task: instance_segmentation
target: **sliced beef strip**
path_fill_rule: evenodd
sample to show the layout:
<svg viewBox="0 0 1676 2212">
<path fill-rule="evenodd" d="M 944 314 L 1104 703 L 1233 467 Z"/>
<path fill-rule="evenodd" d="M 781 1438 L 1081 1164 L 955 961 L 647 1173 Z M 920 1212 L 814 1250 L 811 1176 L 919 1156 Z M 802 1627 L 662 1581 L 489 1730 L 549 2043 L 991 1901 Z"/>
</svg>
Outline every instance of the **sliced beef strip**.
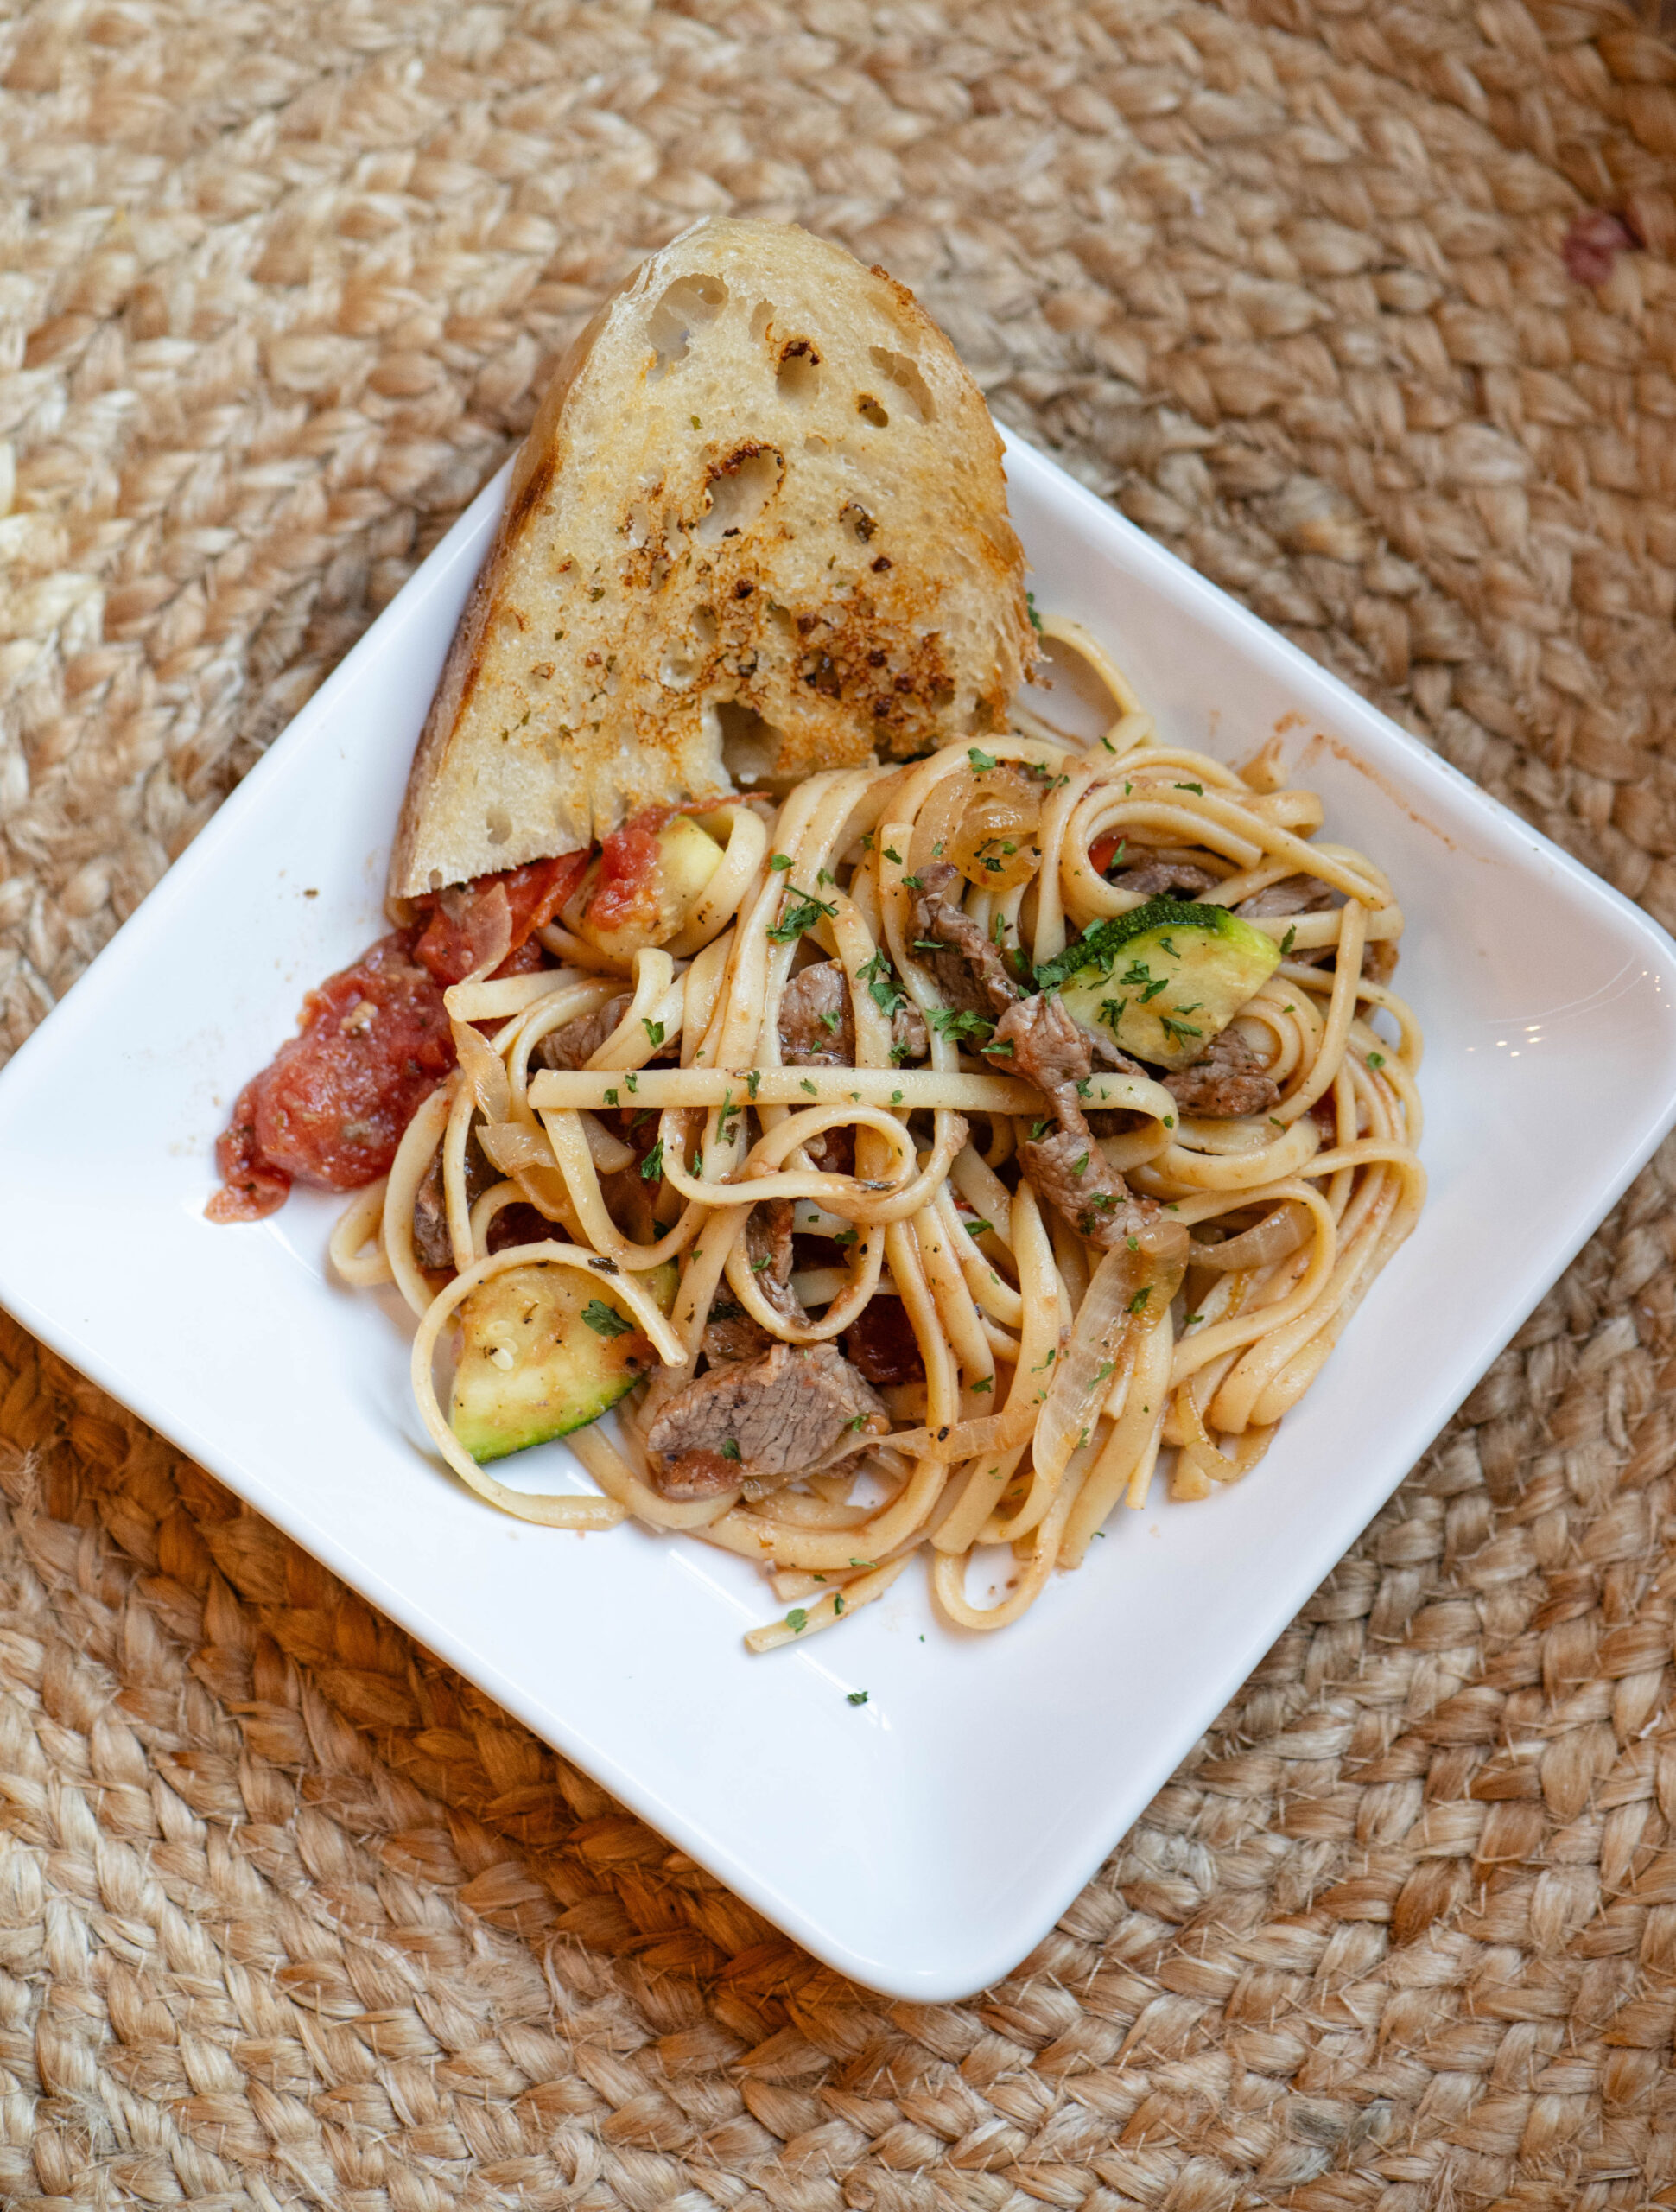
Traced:
<svg viewBox="0 0 1676 2212">
<path fill-rule="evenodd" d="M 1023 995 L 1008 973 L 1000 953 L 974 921 L 942 895 L 958 878 L 958 871 L 947 863 L 936 863 L 921 870 L 914 912 L 917 950 L 950 1007 L 994 1020 Z M 929 953 L 924 948 L 934 940 L 941 949 Z"/>
<path fill-rule="evenodd" d="M 782 993 L 778 1018 L 778 1033 L 782 1058 L 785 1065 L 797 1066 L 849 1066 L 854 1063 L 854 1036 L 848 982 L 841 963 L 835 959 L 811 963 L 790 976 Z"/>
<path fill-rule="evenodd" d="M 1106 1160 L 1095 1136 L 1079 1114 L 1080 1128 L 1067 1119 L 1040 1140 L 1027 1141 L 1021 1148 L 1021 1169 L 1038 1196 L 1053 1205 L 1085 1237 L 1102 1249 L 1110 1249 L 1157 1219 L 1160 1211 L 1158 1202 L 1133 1196 L 1122 1177 Z"/>
<path fill-rule="evenodd" d="M 748 1495 L 763 1495 L 819 1463 L 854 1423 L 865 1433 L 888 1433 L 889 1416 L 877 1395 L 831 1343 L 803 1348 L 778 1344 L 757 1359 L 715 1367 L 664 1402 L 647 1433 L 647 1446 L 665 1464 L 653 1478 L 666 1497 L 716 1494 L 716 1461 Z"/>
<path fill-rule="evenodd" d="M 1222 1031 L 1198 1060 L 1165 1077 L 1165 1084 L 1184 1112 L 1214 1118 L 1270 1113 L 1280 1097 L 1279 1088 L 1264 1069 L 1260 1058 L 1238 1031 L 1229 1028 Z"/>
<path fill-rule="evenodd" d="M 753 1275 L 767 1303 L 789 1319 L 803 1325 L 808 1319 L 790 1282 L 794 1262 L 793 1222 L 794 1211 L 791 1201 L 783 1198 L 765 1201 L 752 1211 L 746 1231 L 746 1248 Z"/>
<path fill-rule="evenodd" d="M 1110 879 L 1116 888 L 1147 899 L 1170 893 L 1196 895 L 1214 889 L 1221 879 L 1196 864 L 1159 858 L 1140 861 Z"/>
<path fill-rule="evenodd" d="M 1052 1133 L 1025 1142 L 1021 1150 L 1022 1171 L 1039 1196 L 1053 1205 L 1090 1241 L 1107 1249 L 1157 1217 L 1157 1203 L 1133 1198 L 1121 1175 L 1107 1161 L 1081 1106 L 1077 1086 L 1090 1074 L 1090 1039 L 1057 997 L 1038 995 L 1015 1004 L 998 1023 L 997 1040 L 1013 1042 L 1013 1066 L 1020 1076 L 1044 1092 L 1057 1125 Z"/>
<path fill-rule="evenodd" d="M 1287 917 L 1331 911 L 1336 902 L 1331 891 L 1317 879 L 1300 873 L 1284 877 L 1239 903 L 1234 910 L 1236 914 L 1245 918 Z"/>
<path fill-rule="evenodd" d="M 632 1002 L 632 995 L 625 993 L 614 997 L 594 1014 L 579 1017 L 538 1040 L 532 1055 L 544 1068 L 567 1072 L 582 1068 L 621 1022 Z"/>
<path fill-rule="evenodd" d="M 840 961 L 816 962 L 796 972 L 788 981 L 782 996 L 778 1027 L 784 1064 L 808 1066 L 854 1066 L 855 1052 L 854 1020 L 847 979 Z M 925 1023 L 917 1007 L 899 1008 L 892 1018 L 892 1056 L 899 1061 L 922 1058 L 929 1048 Z"/>
<path fill-rule="evenodd" d="M 1397 943 L 1391 939 L 1374 939 L 1367 942 L 1364 947 L 1362 967 L 1362 974 L 1377 985 L 1387 985 L 1397 969 L 1400 955 Z"/>
<path fill-rule="evenodd" d="M 416 1193 L 413 1219 L 413 1249 L 417 1264 L 427 1269 L 453 1269 L 455 1262 L 448 1230 L 442 1170 L 442 1149 L 440 1144 Z M 464 1160 L 466 1192 L 468 1205 L 502 1177 L 480 1149 L 474 1134 L 468 1135 Z"/>
<path fill-rule="evenodd" d="M 1000 1018 L 990 1049 L 1012 1044 L 1011 1068 L 1022 1080 L 1032 1084 L 1052 1100 L 1060 1090 L 1069 1088 L 1075 1106 L 1075 1088 L 1090 1076 L 1092 1039 L 1057 995 L 1038 994 L 1015 1001 Z"/>
<path fill-rule="evenodd" d="M 775 1338 L 725 1292 L 714 1301 L 702 1337 L 702 1351 L 712 1367 L 753 1359 L 769 1349 Z"/>
</svg>

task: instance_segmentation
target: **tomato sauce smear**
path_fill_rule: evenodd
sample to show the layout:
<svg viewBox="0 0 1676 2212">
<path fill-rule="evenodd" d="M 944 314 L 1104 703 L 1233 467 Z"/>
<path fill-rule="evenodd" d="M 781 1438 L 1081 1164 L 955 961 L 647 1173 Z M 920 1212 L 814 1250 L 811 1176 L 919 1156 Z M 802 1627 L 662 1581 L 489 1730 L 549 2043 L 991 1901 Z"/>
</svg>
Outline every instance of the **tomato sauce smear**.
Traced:
<svg viewBox="0 0 1676 2212">
<path fill-rule="evenodd" d="M 359 1188 L 387 1172 L 413 1113 L 456 1063 L 452 1032 L 437 982 L 413 957 L 417 931 L 409 928 L 384 938 L 354 963 L 308 994 L 302 1013 L 300 1034 L 283 1044 L 270 1066 L 244 1087 L 215 1151 L 224 1185 L 205 1209 L 210 1220 L 223 1224 L 259 1221 L 283 1205 L 294 1180 L 336 1192 Z"/>
</svg>

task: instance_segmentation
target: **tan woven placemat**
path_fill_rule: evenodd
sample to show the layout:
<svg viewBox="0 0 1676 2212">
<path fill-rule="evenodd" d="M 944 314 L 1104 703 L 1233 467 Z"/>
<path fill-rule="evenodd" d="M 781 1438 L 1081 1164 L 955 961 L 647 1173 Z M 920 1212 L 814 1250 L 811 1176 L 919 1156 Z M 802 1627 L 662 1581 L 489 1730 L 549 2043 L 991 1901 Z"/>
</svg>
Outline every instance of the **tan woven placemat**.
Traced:
<svg viewBox="0 0 1676 2212">
<path fill-rule="evenodd" d="M 1265 0 L 865 5 L 859 0 L 698 0 L 689 8 L 384 0 L 0 0 L 0 978 L 9 1037 L 24 1036 L 413 567 L 527 422 L 543 363 L 628 264 L 702 210 L 729 207 L 810 221 L 915 283 L 1011 421 L 1666 922 L 1675 918 L 1676 52 L 1609 0 Z M 1054 1934 L 1008 1982 L 960 2006 L 890 2006 L 816 1965 L 8 1323 L 0 1338 L 0 2198 L 8 2206 L 673 2207 L 732 2212 L 1298 2205 L 1314 2212 L 1676 2205 L 1676 1779 L 1670 1528 L 1676 1154 L 1650 1171 Z"/>
</svg>

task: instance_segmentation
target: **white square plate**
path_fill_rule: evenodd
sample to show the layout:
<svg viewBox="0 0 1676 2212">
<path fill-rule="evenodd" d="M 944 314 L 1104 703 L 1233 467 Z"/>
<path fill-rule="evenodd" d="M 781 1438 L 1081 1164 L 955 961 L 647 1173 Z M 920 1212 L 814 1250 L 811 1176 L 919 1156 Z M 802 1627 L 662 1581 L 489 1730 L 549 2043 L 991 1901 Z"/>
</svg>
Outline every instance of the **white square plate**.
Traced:
<svg viewBox="0 0 1676 2212">
<path fill-rule="evenodd" d="M 1010 442 L 1011 499 L 1041 605 L 1080 617 L 1116 651 L 1169 737 L 1236 760 L 1279 731 L 1292 779 L 1324 792 L 1329 831 L 1387 868 L 1409 918 L 1400 982 L 1425 1024 L 1430 1205 L 1259 1471 L 1209 1502 L 1117 1512 L 1084 1570 L 1055 1580 L 1020 1624 L 988 1637 L 941 1625 L 916 1572 L 841 1631 L 756 1659 L 740 1631 L 779 1609 L 752 1568 L 694 1542 L 628 1529 L 587 1538 L 516 1524 L 472 1499 L 427 1452 L 409 1395 L 406 1313 L 328 1278 L 324 1246 L 340 1201 L 300 1192 L 267 1224 L 229 1231 L 205 1222 L 213 1140 L 238 1089 L 289 1032 L 303 991 L 379 936 L 386 852 L 417 730 L 503 494 L 495 480 L 0 1079 L 1 1299 L 18 1318 L 811 1950 L 861 1982 L 916 2001 L 962 1997 L 1008 1971 L 1032 1948 L 1381 1503 L 1651 1152 L 1676 1103 L 1676 947 L 1647 918 L 1032 450 Z M 558 1445 L 531 1478 L 587 1480 Z"/>
</svg>

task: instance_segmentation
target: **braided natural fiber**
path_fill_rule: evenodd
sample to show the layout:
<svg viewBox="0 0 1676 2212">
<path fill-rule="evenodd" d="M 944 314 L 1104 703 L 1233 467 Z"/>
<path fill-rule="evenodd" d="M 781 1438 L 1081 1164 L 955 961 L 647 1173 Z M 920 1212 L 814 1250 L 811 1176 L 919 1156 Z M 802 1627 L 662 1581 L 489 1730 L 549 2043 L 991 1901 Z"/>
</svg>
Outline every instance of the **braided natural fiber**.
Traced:
<svg viewBox="0 0 1676 2212">
<path fill-rule="evenodd" d="M 443 6 L 435 0 L 54 0 L 0 4 L 0 986 L 12 1041 L 26 1033 L 410 569 L 527 421 L 543 361 L 637 256 L 710 207 L 798 216 L 914 283 L 1011 421 L 1667 922 L 1676 918 L 1676 49 L 1609 0 L 1260 1 L 863 6 L 860 0 Z M 1676 1153 L 1665 1154 L 1531 1321 L 1450 1431 L 1036 1956 L 970 2006 L 889 2007 L 813 1963 L 9 1324 L 0 1351 L 0 2198 L 9 2206 L 632 2207 L 1205 2212 L 1280 2202 L 1317 2212 L 1676 2205 L 1676 1758 L 1669 1522 L 1676 1452 Z"/>
</svg>

